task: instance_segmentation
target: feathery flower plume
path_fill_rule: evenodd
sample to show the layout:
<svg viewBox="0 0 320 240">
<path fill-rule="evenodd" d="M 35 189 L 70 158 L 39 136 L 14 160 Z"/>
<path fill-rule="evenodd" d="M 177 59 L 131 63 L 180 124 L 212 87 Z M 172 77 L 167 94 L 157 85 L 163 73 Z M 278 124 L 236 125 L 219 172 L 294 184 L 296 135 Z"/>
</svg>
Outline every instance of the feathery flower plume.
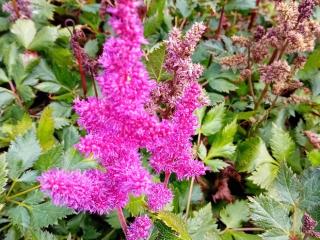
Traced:
<svg viewBox="0 0 320 240">
<path fill-rule="evenodd" d="M 101 99 L 91 97 L 85 100 L 75 100 L 74 107 L 79 116 L 78 124 L 88 133 L 80 141 L 77 147 L 84 155 L 93 155 L 106 170 L 97 170 L 68 172 L 56 169 L 43 174 L 39 179 L 43 191 L 52 197 L 54 203 L 67 206 L 80 211 L 88 211 L 101 214 L 123 208 L 127 203 L 130 195 L 136 196 L 147 195 L 150 210 L 159 211 L 172 199 L 172 192 L 163 184 L 153 184 L 151 175 L 142 165 L 139 149 L 146 148 L 151 154 L 150 164 L 157 172 L 176 173 L 179 179 L 204 174 L 205 170 L 203 163 L 193 159 L 191 137 L 194 133 L 197 123 L 197 119 L 193 113 L 195 109 L 203 104 L 201 88 L 197 82 L 197 78 L 201 75 L 202 67 L 191 62 L 191 54 L 200 38 L 203 29 L 203 25 L 195 25 L 182 42 L 183 52 L 180 47 L 170 51 L 178 56 L 169 55 L 168 62 L 173 57 L 179 61 L 174 68 L 177 82 L 182 85 L 178 95 L 174 97 L 172 117 L 159 119 L 156 114 L 151 114 L 145 109 L 146 104 L 152 101 L 151 93 L 156 87 L 156 83 L 150 80 L 141 59 L 143 54 L 140 46 L 146 42 L 143 36 L 142 24 L 137 11 L 138 1 L 132 0 L 118 0 L 114 7 L 107 10 L 111 14 L 110 23 L 114 30 L 116 36 L 109 38 L 104 45 L 104 51 L 99 60 L 104 69 L 103 74 L 97 77 L 102 93 Z M 127 235 L 131 239 L 136 239 L 134 234 L 140 234 L 138 219 L 137 227 L 129 228 Z M 143 239 L 145 235 L 137 236 Z"/>
<path fill-rule="evenodd" d="M 308 236 L 316 238 L 320 238 L 320 232 L 316 231 L 315 229 L 318 223 L 317 222 L 317 221 L 312 218 L 309 214 L 305 213 L 303 217 L 303 221 L 302 232 L 306 234 Z"/>
</svg>

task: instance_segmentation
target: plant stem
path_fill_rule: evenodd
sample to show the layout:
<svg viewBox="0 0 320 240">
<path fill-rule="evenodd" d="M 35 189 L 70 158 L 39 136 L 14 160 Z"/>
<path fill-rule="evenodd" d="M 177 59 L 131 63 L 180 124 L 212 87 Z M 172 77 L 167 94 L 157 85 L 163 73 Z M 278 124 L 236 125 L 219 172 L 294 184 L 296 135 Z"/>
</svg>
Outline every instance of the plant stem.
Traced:
<svg viewBox="0 0 320 240">
<path fill-rule="evenodd" d="M 95 80 L 93 72 L 90 66 L 90 72 L 93 84 L 95 95 L 97 99 L 98 97 L 98 93 Z"/>
<path fill-rule="evenodd" d="M 117 212 L 119 221 L 122 229 L 125 235 L 127 235 L 127 228 L 128 228 L 125 217 L 124 216 L 122 208 L 117 208 Z"/>
<path fill-rule="evenodd" d="M 223 4 L 220 15 L 219 24 L 215 34 L 215 39 L 219 39 L 221 34 L 222 27 L 224 15 L 224 6 Z"/>
<path fill-rule="evenodd" d="M 17 91 L 12 81 L 7 82 L 9 83 L 10 88 L 14 95 L 19 106 L 23 108 L 22 100 L 21 99 L 17 92 Z"/>
<path fill-rule="evenodd" d="M 18 19 L 19 17 L 20 19 L 20 15 L 19 8 L 18 8 L 16 0 L 12 0 L 12 5 Z"/>
<path fill-rule="evenodd" d="M 260 0 L 256 0 L 256 8 L 252 10 L 250 20 L 248 27 L 248 30 L 251 30 L 254 25 L 255 21 L 257 17 L 258 9 L 260 2 Z"/>
<path fill-rule="evenodd" d="M 237 231 L 264 231 L 264 229 L 262 228 L 256 228 L 252 227 L 254 228 L 232 228 L 232 230 Z"/>
<path fill-rule="evenodd" d="M 164 183 L 165 186 L 168 186 L 169 181 L 171 173 L 169 172 L 165 172 L 165 176 Z"/>
<path fill-rule="evenodd" d="M 257 110 L 262 101 L 266 95 L 268 91 L 269 85 L 271 84 L 266 84 L 265 87 L 262 92 L 260 96 L 255 105 L 254 110 L 254 111 Z"/>
<path fill-rule="evenodd" d="M 250 74 L 248 78 L 249 91 L 251 96 L 252 96 L 253 100 L 254 103 L 255 101 L 255 96 L 253 84 L 252 79 L 252 74 Z M 251 49 L 249 45 L 248 50 L 248 62 L 247 67 L 251 72 L 251 58 L 250 60 L 251 53 Z"/>
<path fill-rule="evenodd" d="M 17 197 L 28 193 L 39 188 L 40 186 L 41 185 L 36 185 L 38 186 L 35 186 L 26 190 L 11 196 L 7 196 L 7 199 L 11 199 Z"/>
<path fill-rule="evenodd" d="M 87 92 L 87 86 L 85 73 L 82 65 L 82 59 L 81 54 L 78 54 L 77 59 L 79 67 L 79 71 L 81 79 L 81 85 L 83 90 L 84 98 L 86 98 Z"/>
<path fill-rule="evenodd" d="M 187 219 L 190 211 L 191 203 L 191 199 L 194 185 L 195 177 L 192 177 L 190 184 L 188 196 L 187 202 L 186 213 L 186 217 Z M 201 143 L 201 132 L 199 132 L 197 140 L 197 149 L 198 149 Z"/>
<path fill-rule="evenodd" d="M 12 191 L 17 181 L 15 180 L 13 180 L 13 181 L 6 196 L 7 198 L 9 195 Z"/>
<path fill-rule="evenodd" d="M 187 219 L 190 211 L 191 204 L 191 200 L 193 189 L 195 178 L 196 177 L 192 177 L 190 184 L 190 186 L 189 190 L 187 204 L 186 213 L 185 217 L 186 216 Z"/>
<path fill-rule="evenodd" d="M 26 208 L 31 211 L 32 210 L 31 206 L 28 205 L 22 202 L 16 201 L 11 199 L 7 199 L 8 202 L 11 202 L 16 204 L 20 206 L 22 206 Z"/>
</svg>

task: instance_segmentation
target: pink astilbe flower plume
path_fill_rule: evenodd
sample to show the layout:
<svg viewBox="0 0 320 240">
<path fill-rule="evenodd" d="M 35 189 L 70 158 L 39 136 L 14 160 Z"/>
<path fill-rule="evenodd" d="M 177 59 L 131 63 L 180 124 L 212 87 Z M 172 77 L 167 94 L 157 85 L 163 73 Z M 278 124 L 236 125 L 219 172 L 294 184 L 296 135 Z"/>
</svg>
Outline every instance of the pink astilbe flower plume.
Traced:
<svg viewBox="0 0 320 240">
<path fill-rule="evenodd" d="M 107 9 L 111 16 L 109 24 L 114 28 L 115 36 L 111 37 L 105 42 L 103 53 L 99 60 L 104 69 L 103 73 L 97 77 L 103 96 L 99 99 L 92 97 L 85 100 L 75 100 L 74 108 L 79 116 L 78 124 L 86 130 L 86 134 L 77 145 L 78 150 L 87 156 L 93 155 L 105 170 L 67 171 L 55 169 L 43 174 L 39 179 L 42 190 L 50 196 L 55 204 L 67 206 L 76 210 L 102 214 L 125 207 L 128 202 L 130 195 L 136 196 L 145 195 L 147 199 L 150 210 L 159 211 L 173 198 L 172 193 L 165 184 L 153 182 L 150 173 L 143 167 L 140 154 L 140 149 L 147 149 L 151 154 L 150 164 L 157 172 L 174 173 L 181 179 L 204 174 L 206 169 L 202 163 L 193 159 L 191 138 L 197 125 L 197 120 L 194 114 L 195 110 L 204 104 L 201 88 L 197 81 L 202 72 L 202 66 L 192 63 L 191 55 L 204 30 L 204 25 L 196 24 L 181 41 L 181 48 L 168 47 L 172 54 L 168 56 L 167 63 L 174 59 L 179 60 L 173 69 L 167 69 L 177 74 L 174 82 L 179 88 L 178 94 L 169 97 L 173 112 L 171 118 L 159 118 L 155 112 L 151 113 L 146 107 L 149 103 L 154 101 L 152 94 L 158 87 L 156 82 L 150 79 L 141 59 L 143 55 L 141 45 L 146 43 L 143 34 L 142 24 L 137 11 L 138 1 L 132 0 L 118 0 L 114 8 Z M 128 229 L 127 235 L 128 239 L 145 239 L 151 226 L 151 221 L 145 217 L 138 218 Z"/>
</svg>

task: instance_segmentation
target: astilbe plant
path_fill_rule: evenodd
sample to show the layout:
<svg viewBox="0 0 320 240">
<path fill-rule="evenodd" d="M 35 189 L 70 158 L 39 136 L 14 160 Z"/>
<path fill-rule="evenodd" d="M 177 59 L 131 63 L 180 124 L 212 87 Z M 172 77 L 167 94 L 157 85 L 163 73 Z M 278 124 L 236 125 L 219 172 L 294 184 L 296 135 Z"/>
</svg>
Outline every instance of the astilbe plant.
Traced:
<svg viewBox="0 0 320 240">
<path fill-rule="evenodd" d="M 174 30 L 167 43 L 168 48 L 167 69 L 175 75 L 172 81 L 174 86 L 179 88 L 179 93 L 169 97 L 172 110 L 171 116 L 165 117 L 158 116 L 155 111 L 151 112 L 148 106 L 159 104 L 150 94 L 162 88 L 155 82 L 149 79 L 147 72 L 141 60 L 143 53 L 140 45 L 147 43 L 143 36 L 143 28 L 137 11 L 138 1 L 130 0 L 118 0 L 114 8 L 107 9 L 111 16 L 109 23 L 114 28 L 115 36 L 108 39 L 104 45 L 104 49 L 99 61 L 105 72 L 96 78 L 102 93 L 102 98 L 89 97 L 85 100 L 75 100 L 74 108 L 79 116 L 78 124 L 88 133 L 80 141 L 76 148 L 86 155 L 94 155 L 101 165 L 100 170 L 72 171 L 53 169 L 43 174 L 39 179 L 42 191 L 51 196 L 53 202 L 58 205 L 64 205 L 79 211 L 87 211 L 92 213 L 107 214 L 114 210 L 118 211 L 119 220 L 128 239 L 145 239 L 152 225 L 150 220 L 147 216 L 137 217 L 133 224 L 127 227 L 122 211 L 128 202 L 130 196 L 146 196 L 149 210 L 153 212 L 160 211 L 172 198 L 172 193 L 167 186 L 170 174 L 175 173 L 180 180 L 204 174 L 206 169 L 202 162 L 194 160 L 192 153 L 191 137 L 194 133 L 197 123 L 194 111 L 205 103 L 201 88 L 197 82 L 197 78 L 201 75 L 202 69 L 201 65 L 193 65 L 190 56 L 205 29 L 202 24 L 196 24 L 187 34 L 183 42 L 180 33 Z M 150 164 L 157 173 L 165 173 L 165 179 L 164 183 L 153 181 L 153 177 L 142 164 L 140 153 L 140 149 L 146 149 L 151 153 Z"/>
</svg>

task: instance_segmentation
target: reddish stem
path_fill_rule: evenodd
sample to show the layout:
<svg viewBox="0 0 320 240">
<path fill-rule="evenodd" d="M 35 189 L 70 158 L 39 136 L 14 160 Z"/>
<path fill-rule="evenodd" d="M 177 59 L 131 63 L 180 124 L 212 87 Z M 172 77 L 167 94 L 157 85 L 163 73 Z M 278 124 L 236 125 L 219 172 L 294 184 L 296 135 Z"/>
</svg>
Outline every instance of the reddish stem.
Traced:
<svg viewBox="0 0 320 240">
<path fill-rule="evenodd" d="M 83 91 L 84 97 L 85 98 L 86 98 L 87 92 L 87 88 L 86 77 L 82 64 L 82 58 L 81 54 L 77 54 L 77 60 L 79 67 L 79 71 L 81 78 L 81 83 Z"/>
<path fill-rule="evenodd" d="M 259 4 L 260 4 L 260 0 L 256 0 L 256 8 L 252 10 L 251 15 L 250 21 L 248 26 L 248 30 L 251 30 L 254 25 L 255 22 L 257 17 Z"/>
<path fill-rule="evenodd" d="M 122 208 L 117 208 L 117 212 L 119 221 L 122 229 L 125 235 L 127 234 L 127 231 L 128 227 L 126 221 L 126 220 L 123 213 Z"/>
<path fill-rule="evenodd" d="M 164 185 L 167 186 L 168 186 L 169 181 L 171 173 L 167 172 L 165 174 Z"/>
<path fill-rule="evenodd" d="M 217 28 L 215 36 L 215 39 L 219 39 L 221 34 L 222 27 L 224 15 L 225 11 L 224 13 L 224 6 L 223 4 L 221 11 L 219 22 L 218 28 Z"/>
<path fill-rule="evenodd" d="M 98 93 L 97 89 L 94 75 L 92 70 L 90 66 L 90 72 L 93 84 L 95 95 L 98 99 Z"/>
<path fill-rule="evenodd" d="M 16 0 L 12 0 L 12 5 L 18 19 L 19 18 L 20 18 L 19 8 L 18 8 Z"/>
<path fill-rule="evenodd" d="M 18 94 L 16 89 L 13 83 L 12 82 L 12 81 L 7 82 L 9 83 L 10 88 L 14 95 L 19 106 L 22 107 L 23 107 L 22 100 L 21 100 L 19 95 Z"/>
</svg>

